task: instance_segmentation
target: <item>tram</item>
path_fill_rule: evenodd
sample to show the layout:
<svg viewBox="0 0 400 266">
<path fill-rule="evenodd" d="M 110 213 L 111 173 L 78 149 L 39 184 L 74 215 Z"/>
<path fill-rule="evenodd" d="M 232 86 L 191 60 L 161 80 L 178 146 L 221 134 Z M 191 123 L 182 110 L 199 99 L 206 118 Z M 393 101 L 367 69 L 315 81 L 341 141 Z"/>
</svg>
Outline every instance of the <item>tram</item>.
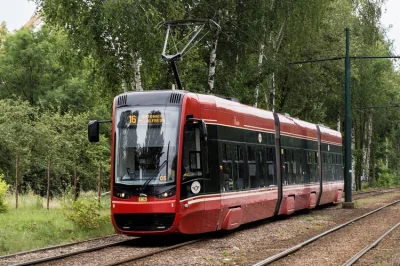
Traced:
<svg viewBox="0 0 400 266">
<path fill-rule="evenodd" d="M 125 93 L 114 98 L 112 122 L 111 187 L 111 211 L 113 224 L 117 232 L 128 235 L 193 234 L 234 229 L 243 224 L 278 215 L 288 215 L 296 211 L 339 201 L 343 193 L 342 140 L 340 132 L 318 125 L 299 120 L 284 114 L 280 114 L 244 105 L 234 100 L 212 95 L 197 94 L 181 90 L 147 91 Z M 88 136 L 91 143 L 99 140 L 99 121 L 89 121 Z"/>
</svg>

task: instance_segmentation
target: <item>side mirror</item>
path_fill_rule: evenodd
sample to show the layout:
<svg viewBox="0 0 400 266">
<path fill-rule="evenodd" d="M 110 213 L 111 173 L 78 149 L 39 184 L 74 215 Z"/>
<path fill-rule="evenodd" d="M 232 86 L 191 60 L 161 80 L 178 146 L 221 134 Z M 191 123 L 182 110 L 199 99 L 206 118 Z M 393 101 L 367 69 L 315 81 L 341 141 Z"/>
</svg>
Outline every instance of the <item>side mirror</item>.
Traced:
<svg viewBox="0 0 400 266">
<path fill-rule="evenodd" d="M 96 120 L 91 120 L 93 121 L 89 121 L 88 126 L 88 138 L 89 142 L 99 142 L 99 122 Z"/>
<path fill-rule="evenodd" d="M 199 129 L 200 129 L 200 132 L 202 140 L 207 141 L 208 135 L 207 128 L 205 123 L 202 119 L 198 119 L 190 117 L 186 119 L 186 123 L 195 124 L 197 124 Z"/>
<path fill-rule="evenodd" d="M 205 142 L 207 142 L 208 135 L 207 128 L 207 127 L 204 121 L 202 119 L 201 121 L 201 127 L 202 137 Z"/>
</svg>

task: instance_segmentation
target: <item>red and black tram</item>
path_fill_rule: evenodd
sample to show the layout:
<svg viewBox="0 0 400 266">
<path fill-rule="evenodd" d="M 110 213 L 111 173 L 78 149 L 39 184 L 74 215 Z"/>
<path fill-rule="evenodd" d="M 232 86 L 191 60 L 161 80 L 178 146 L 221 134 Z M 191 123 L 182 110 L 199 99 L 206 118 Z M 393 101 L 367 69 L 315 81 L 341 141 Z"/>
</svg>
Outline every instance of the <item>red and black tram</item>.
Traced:
<svg viewBox="0 0 400 266">
<path fill-rule="evenodd" d="M 290 214 L 297 210 L 314 208 L 319 205 L 335 202 L 340 199 L 343 191 L 342 144 L 341 133 L 320 125 L 316 125 L 281 114 L 274 113 L 241 104 L 235 101 L 212 95 L 197 94 L 184 91 L 149 91 L 125 93 L 114 99 L 112 130 L 111 210 L 113 223 L 117 232 L 129 235 L 143 235 L 176 233 L 191 234 L 234 229 L 243 224 L 277 215 Z M 98 121 L 90 121 L 89 126 L 89 140 L 98 141 Z"/>
</svg>

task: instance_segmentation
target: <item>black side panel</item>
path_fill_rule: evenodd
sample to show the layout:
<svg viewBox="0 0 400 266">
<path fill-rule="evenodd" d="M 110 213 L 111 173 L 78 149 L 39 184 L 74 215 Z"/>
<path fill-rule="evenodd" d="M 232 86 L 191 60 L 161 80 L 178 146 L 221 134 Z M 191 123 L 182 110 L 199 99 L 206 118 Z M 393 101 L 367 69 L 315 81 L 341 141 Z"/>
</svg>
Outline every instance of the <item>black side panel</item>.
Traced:
<svg viewBox="0 0 400 266">
<path fill-rule="evenodd" d="M 320 187 L 320 192 L 317 201 L 316 206 L 318 206 L 320 202 L 320 200 L 322 196 L 323 189 L 322 176 L 322 161 L 321 144 L 321 133 L 320 128 L 317 124 L 318 140 L 318 172 Z"/>
<path fill-rule="evenodd" d="M 207 144 L 208 146 L 208 156 L 209 172 L 209 176 L 205 178 L 204 182 L 205 184 L 205 193 L 208 194 L 219 193 L 220 191 L 220 177 L 219 160 L 218 141 L 214 140 L 208 140 Z"/>
<path fill-rule="evenodd" d="M 277 204 L 275 210 L 274 215 L 278 215 L 280 207 L 282 200 L 283 191 L 282 188 L 282 175 L 281 171 L 282 167 L 281 162 L 281 154 L 280 156 L 281 151 L 280 132 L 280 125 L 279 116 L 275 113 L 274 112 L 275 126 L 275 147 L 276 155 L 275 153 L 276 165 L 276 172 L 278 191 L 278 197 Z"/>
</svg>

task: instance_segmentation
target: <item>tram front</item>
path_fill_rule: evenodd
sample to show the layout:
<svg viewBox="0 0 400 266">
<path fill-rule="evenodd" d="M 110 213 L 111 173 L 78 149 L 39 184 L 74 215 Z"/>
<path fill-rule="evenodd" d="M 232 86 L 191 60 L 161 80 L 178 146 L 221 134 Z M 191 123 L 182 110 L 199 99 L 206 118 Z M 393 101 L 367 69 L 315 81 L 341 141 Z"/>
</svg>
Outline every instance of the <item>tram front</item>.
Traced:
<svg viewBox="0 0 400 266">
<path fill-rule="evenodd" d="M 175 219 L 177 182 L 177 153 L 181 106 L 178 101 L 171 101 L 171 92 L 137 92 L 126 94 L 116 97 L 114 101 L 111 182 L 111 207 L 112 219 L 115 229 L 119 232 L 131 235 L 137 235 L 155 233 L 165 233 L 171 231 Z M 98 132 L 98 125 L 92 121 L 92 130 L 89 122 L 89 140 L 91 132 Z"/>
</svg>

